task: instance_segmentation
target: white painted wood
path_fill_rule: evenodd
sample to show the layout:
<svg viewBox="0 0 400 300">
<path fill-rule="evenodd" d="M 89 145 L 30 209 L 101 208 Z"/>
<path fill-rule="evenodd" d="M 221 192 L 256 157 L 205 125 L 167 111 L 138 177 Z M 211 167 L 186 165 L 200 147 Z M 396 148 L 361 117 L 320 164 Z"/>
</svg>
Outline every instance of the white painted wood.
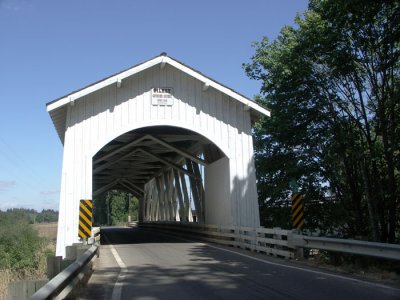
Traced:
<svg viewBox="0 0 400 300">
<path fill-rule="evenodd" d="M 172 187 L 172 183 L 170 180 L 169 172 L 164 172 L 163 177 L 163 182 L 165 185 L 165 201 L 167 216 L 167 220 L 172 221 L 174 220 L 175 214 L 173 210 L 172 201 L 172 193 L 171 195 Z"/>
<path fill-rule="evenodd" d="M 166 220 L 165 213 L 166 215 L 165 208 L 165 197 L 164 186 L 162 178 L 162 176 L 160 176 L 156 178 L 156 186 L 158 198 L 158 207 L 159 205 L 158 213 L 156 219 L 158 221 L 164 221 Z"/>
<path fill-rule="evenodd" d="M 121 88 L 122 84 L 122 82 L 121 78 L 117 78 L 116 80 L 117 88 Z"/>
<path fill-rule="evenodd" d="M 191 180 L 191 181 L 195 187 L 196 191 L 197 189 L 198 205 L 199 207 L 197 211 L 198 217 L 200 222 L 204 222 L 205 215 L 204 213 L 204 209 L 205 205 L 204 204 L 205 198 L 205 194 L 204 190 L 203 181 L 201 180 L 202 176 L 201 177 L 199 165 L 194 162 L 191 162 L 192 170 L 195 175 L 197 179 L 201 179 L 199 180 L 195 180 L 197 181 Z"/>
<path fill-rule="evenodd" d="M 134 142 L 98 159 L 95 163 L 107 162 L 93 169 L 93 156 L 107 144 L 123 134 L 138 129 L 155 126 L 172 126 L 189 130 L 216 145 L 226 157 L 227 162 L 224 167 L 228 168 L 229 178 L 229 195 L 222 201 L 228 203 L 229 218 L 222 218 L 221 225 L 259 226 L 257 195 L 255 177 L 253 147 L 251 132 L 251 119 L 255 109 L 245 110 L 244 104 L 251 106 L 247 99 L 186 67 L 167 57 L 164 68 L 160 68 L 161 59 L 153 60 L 145 65 L 118 75 L 121 80 L 121 87 L 117 87 L 117 77 L 108 79 L 71 95 L 75 102 L 75 106 L 63 105 L 70 102 L 67 97 L 47 106 L 52 116 L 57 116 L 58 110 L 63 111 L 58 118 L 65 114 L 64 153 L 60 197 L 57 255 L 65 255 L 64 247 L 78 241 L 78 208 L 80 199 L 92 199 L 99 191 L 92 192 L 92 176 L 121 161 L 117 154 L 140 144 Z M 191 213 L 185 172 L 192 174 L 173 162 L 169 162 L 178 173 L 166 179 L 169 189 L 169 220 L 177 215 L 175 206 L 179 205 L 179 216 L 182 221 L 191 220 Z M 162 216 L 160 209 L 168 203 L 162 201 L 161 189 L 157 191 L 155 180 L 147 182 L 144 191 L 144 219 L 149 220 L 159 220 Z M 171 107 L 151 105 L 151 91 L 152 87 L 172 87 L 174 92 L 174 101 Z M 206 215 L 210 199 L 206 187 L 203 208 Z M 201 187 L 194 185 L 191 190 L 201 192 Z M 211 84 L 208 89 L 203 91 L 204 82 Z M 206 182 L 210 180 L 206 171 L 205 178 Z M 165 159 L 153 153 L 157 159 Z M 160 148 L 168 145 L 160 143 Z M 192 154 L 189 159 L 196 160 Z M 174 197 L 172 190 L 177 189 Z M 144 153 L 135 152 L 136 156 Z M 202 163 L 199 158 L 195 163 Z M 125 158 L 134 154 L 128 153 Z"/>
<path fill-rule="evenodd" d="M 201 193 L 199 189 L 199 184 L 200 180 L 195 180 L 195 178 L 191 177 L 189 177 L 190 187 L 191 192 L 194 203 L 195 208 L 197 217 L 200 222 L 204 221 L 203 215 L 204 216 L 202 208 L 202 197 Z M 194 172 L 192 164 L 192 162 L 188 160 L 186 160 L 186 166 L 189 172 L 193 173 Z"/>
<path fill-rule="evenodd" d="M 175 182 L 175 188 L 178 200 L 179 206 L 179 219 L 181 220 L 185 220 L 185 208 L 183 198 L 183 192 L 181 187 L 179 175 L 177 170 L 173 169 L 174 176 Z"/>
<path fill-rule="evenodd" d="M 184 221 L 188 221 L 190 222 L 193 220 L 191 214 L 191 208 L 188 190 L 187 188 L 185 175 L 182 173 L 180 173 L 182 189 L 183 194 L 184 198 Z"/>
<path fill-rule="evenodd" d="M 173 209 L 175 217 L 175 221 L 180 221 L 179 206 L 178 202 L 179 202 L 177 193 L 178 193 L 175 182 L 174 175 L 174 171 L 176 170 L 171 169 L 170 178 L 171 178 L 171 182 L 173 186 L 172 195 L 172 201 Z"/>
<path fill-rule="evenodd" d="M 257 104 L 250 99 L 245 97 L 213 80 L 205 76 L 199 72 L 186 66 L 170 57 L 163 55 L 161 55 L 125 71 L 105 79 L 71 94 L 47 104 L 47 110 L 50 114 L 52 118 L 56 116 L 52 112 L 62 107 L 69 103 L 73 103 L 77 100 L 81 101 L 86 96 L 105 88 L 115 83 L 118 88 L 122 86 L 121 82 L 127 78 L 131 77 L 139 73 L 145 73 L 150 68 L 152 68 L 159 63 L 161 67 L 159 70 L 164 71 L 166 65 L 168 64 L 192 77 L 202 82 L 203 89 L 207 89 L 211 87 L 224 94 L 241 103 L 246 107 L 250 108 L 257 119 L 258 118 L 264 116 L 270 116 L 270 112 Z M 63 134 L 66 130 L 65 123 L 61 122 L 54 122 L 55 125 L 62 142 L 64 142 L 64 138 Z M 62 110 L 62 118 L 66 119 L 67 117 L 64 110 Z"/>
<path fill-rule="evenodd" d="M 209 224 L 214 224 L 233 225 L 235 222 L 231 214 L 230 187 L 229 160 L 225 157 L 209 165 L 205 169 L 205 222 Z"/>
</svg>

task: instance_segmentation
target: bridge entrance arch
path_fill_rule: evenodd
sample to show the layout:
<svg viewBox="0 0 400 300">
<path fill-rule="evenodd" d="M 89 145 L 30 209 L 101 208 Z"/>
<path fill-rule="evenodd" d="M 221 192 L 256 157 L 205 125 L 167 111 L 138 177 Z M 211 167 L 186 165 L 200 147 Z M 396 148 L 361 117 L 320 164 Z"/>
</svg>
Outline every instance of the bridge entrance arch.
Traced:
<svg viewBox="0 0 400 300">
<path fill-rule="evenodd" d="M 189 208 L 193 206 L 200 222 L 211 224 L 247 226 L 259 226 L 259 218 L 251 130 L 252 122 L 270 113 L 249 99 L 163 53 L 159 56 L 60 98 L 46 105 L 64 147 L 57 242 L 57 255 L 65 256 L 65 246 L 78 242 L 79 199 L 92 199 L 101 193 L 113 188 L 125 189 L 140 198 L 140 221 L 175 220 L 186 221 L 191 219 Z M 192 206 L 189 197 L 194 201 Z"/>
<path fill-rule="evenodd" d="M 221 202 L 229 198 L 229 160 L 220 148 L 204 136 L 187 129 L 169 126 L 150 126 L 130 131 L 116 138 L 100 149 L 93 157 L 93 190 L 92 195 L 95 200 L 97 196 L 111 189 L 118 189 L 134 194 L 139 200 L 139 221 L 177 221 L 190 222 L 194 221 L 215 224 L 230 224 L 230 204 Z M 215 180 L 215 175 L 219 177 Z"/>
</svg>

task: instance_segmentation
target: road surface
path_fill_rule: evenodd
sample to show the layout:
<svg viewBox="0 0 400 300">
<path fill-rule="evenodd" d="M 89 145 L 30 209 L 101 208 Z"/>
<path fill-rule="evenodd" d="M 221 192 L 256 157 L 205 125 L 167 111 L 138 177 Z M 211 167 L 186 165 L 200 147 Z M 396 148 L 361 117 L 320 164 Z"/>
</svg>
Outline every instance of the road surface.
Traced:
<svg viewBox="0 0 400 300">
<path fill-rule="evenodd" d="M 102 239 L 106 238 L 101 247 L 100 258 L 95 263 L 95 270 L 81 299 L 147 299 L 269 299 L 341 299 L 372 299 L 400 299 L 400 289 L 363 281 L 341 275 L 307 267 L 288 261 L 225 247 L 197 242 L 187 241 L 151 231 L 137 228 L 102 228 Z"/>
</svg>

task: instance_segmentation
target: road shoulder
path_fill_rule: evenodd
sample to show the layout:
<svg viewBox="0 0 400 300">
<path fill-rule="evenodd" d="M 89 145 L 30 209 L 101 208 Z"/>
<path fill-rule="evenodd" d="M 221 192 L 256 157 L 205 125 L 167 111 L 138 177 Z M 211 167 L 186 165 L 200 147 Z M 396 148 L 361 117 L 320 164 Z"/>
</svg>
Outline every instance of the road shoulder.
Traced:
<svg viewBox="0 0 400 300">
<path fill-rule="evenodd" d="M 80 296 L 80 299 L 89 300 L 111 299 L 114 287 L 120 272 L 120 268 L 112 253 L 110 245 L 102 245 L 100 248 L 100 257 L 94 261 L 93 267 L 94 271 L 85 288 Z"/>
</svg>

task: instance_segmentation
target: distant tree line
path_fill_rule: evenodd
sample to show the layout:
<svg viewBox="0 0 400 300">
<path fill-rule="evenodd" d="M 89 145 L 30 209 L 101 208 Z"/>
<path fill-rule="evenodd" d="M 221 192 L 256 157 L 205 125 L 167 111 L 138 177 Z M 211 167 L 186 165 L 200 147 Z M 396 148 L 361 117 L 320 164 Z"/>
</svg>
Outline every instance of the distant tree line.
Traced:
<svg viewBox="0 0 400 300">
<path fill-rule="evenodd" d="M 262 225 L 290 228 L 290 181 L 294 180 L 299 184 L 299 191 L 305 198 L 305 211 L 306 229 L 316 229 L 346 237 L 354 237 L 392 243 L 400 241 L 400 34 L 400 2 L 387 0 L 310 0 L 307 12 L 295 18 L 296 26 L 285 26 L 276 40 L 270 41 L 266 38 L 255 44 L 255 52 L 252 61 L 244 66 L 249 78 L 262 81 L 261 95 L 255 100 L 271 109 L 272 116 L 257 123 L 254 129 L 257 175 Z"/>
<path fill-rule="evenodd" d="M 8 218 L 13 218 L 16 220 L 25 220 L 28 224 L 41 223 L 58 222 L 58 211 L 50 209 L 44 209 L 40 212 L 33 209 L 19 208 L 12 208 L 14 209 L 9 209 L 5 211 L 0 211 L 0 216 L 4 216 Z"/>
</svg>

